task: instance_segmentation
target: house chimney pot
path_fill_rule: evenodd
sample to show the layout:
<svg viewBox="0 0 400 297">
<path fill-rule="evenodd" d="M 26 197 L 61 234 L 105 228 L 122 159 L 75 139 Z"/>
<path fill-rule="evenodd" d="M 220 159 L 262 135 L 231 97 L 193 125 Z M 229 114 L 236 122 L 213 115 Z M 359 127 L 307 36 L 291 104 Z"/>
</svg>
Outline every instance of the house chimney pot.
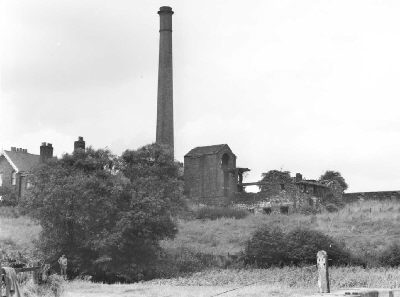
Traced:
<svg viewBox="0 0 400 297">
<path fill-rule="evenodd" d="M 79 149 L 85 150 L 85 140 L 84 142 L 83 137 L 79 136 L 77 141 L 74 142 L 74 151 L 77 151 Z"/>
<path fill-rule="evenodd" d="M 42 142 L 42 144 L 40 147 L 40 161 L 41 163 L 45 162 L 49 159 L 53 157 L 53 148 L 51 144 L 50 143 Z"/>
<path fill-rule="evenodd" d="M 299 181 L 303 180 L 302 179 L 302 174 L 298 173 L 297 172 L 295 178 L 296 182 Z"/>
</svg>

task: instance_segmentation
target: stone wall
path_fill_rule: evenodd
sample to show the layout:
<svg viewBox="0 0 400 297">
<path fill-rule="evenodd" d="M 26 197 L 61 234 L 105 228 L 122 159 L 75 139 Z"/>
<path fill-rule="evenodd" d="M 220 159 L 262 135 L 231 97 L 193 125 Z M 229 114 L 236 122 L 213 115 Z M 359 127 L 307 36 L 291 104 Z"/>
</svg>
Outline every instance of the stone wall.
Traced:
<svg viewBox="0 0 400 297">
<path fill-rule="evenodd" d="M 393 199 L 400 200 L 400 191 L 378 191 L 376 192 L 362 192 L 344 193 L 343 196 L 343 202 L 348 203 L 360 200 L 386 200 Z"/>
</svg>

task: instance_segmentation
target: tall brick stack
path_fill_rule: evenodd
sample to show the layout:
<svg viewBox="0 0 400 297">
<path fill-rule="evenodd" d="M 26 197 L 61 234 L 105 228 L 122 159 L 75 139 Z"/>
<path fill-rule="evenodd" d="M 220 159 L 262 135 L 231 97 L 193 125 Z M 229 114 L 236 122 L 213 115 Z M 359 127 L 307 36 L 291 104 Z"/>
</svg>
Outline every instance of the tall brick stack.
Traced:
<svg viewBox="0 0 400 297">
<path fill-rule="evenodd" d="M 172 155 L 174 154 L 174 138 L 173 115 L 173 79 L 172 56 L 172 18 L 173 12 L 171 7 L 166 6 L 162 6 L 158 12 L 160 19 L 160 33 L 159 56 L 158 90 L 157 101 L 157 120 L 156 143 L 163 145 L 171 151 Z"/>
</svg>

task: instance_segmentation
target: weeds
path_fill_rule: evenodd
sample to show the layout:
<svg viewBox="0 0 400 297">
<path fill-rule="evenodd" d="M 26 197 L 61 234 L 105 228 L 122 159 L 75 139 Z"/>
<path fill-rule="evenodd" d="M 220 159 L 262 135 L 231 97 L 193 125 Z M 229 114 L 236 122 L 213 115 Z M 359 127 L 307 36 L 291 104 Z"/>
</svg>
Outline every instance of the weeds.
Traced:
<svg viewBox="0 0 400 297">
<path fill-rule="evenodd" d="M 231 208 L 227 207 L 202 207 L 195 212 L 196 219 L 201 219 L 206 220 L 204 219 L 215 220 L 221 218 L 226 218 L 243 219 L 249 214 L 247 210 Z"/>
</svg>

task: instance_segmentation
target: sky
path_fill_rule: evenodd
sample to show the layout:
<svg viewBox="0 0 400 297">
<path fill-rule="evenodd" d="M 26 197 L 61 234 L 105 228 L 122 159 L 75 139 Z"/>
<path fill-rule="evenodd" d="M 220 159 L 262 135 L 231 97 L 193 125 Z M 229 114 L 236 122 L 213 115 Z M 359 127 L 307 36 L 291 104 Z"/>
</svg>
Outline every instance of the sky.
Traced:
<svg viewBox="0 0 400 297">
<path fill-rule="evenodd" d="M 197 146 L 227 143 L 237 157 L 237 165 L 252 169 L 245 181 L 259 181 L 262 172 L 276 169 L 302 173 L 305 178 L 316 179 L 326 170 L 338 170 L 350 186 L 348 191 L 367 191 L 400 190 L 400 17 L 400 1 L 392 0 L 265 0 L 261 1 L 213 0 L 194 1 L 68 0 L 1 0 L 0 7 L 0 149 L 8 149 L 12 146 L 27 148 L 29 152 L 38 154 L 41 142 L 52 142 L 56 156 L 72 151 L 74 142 L 80 135 L 94 148 L 108 148 L 117 155 L 128 149 L 135 149 L 155 141 L 159 29 L 158 7 L 166 5 L 173 7 L 174 121 L 175 129 L 175 156 L 180 162 L 189 150 Z"/>
</svg>

